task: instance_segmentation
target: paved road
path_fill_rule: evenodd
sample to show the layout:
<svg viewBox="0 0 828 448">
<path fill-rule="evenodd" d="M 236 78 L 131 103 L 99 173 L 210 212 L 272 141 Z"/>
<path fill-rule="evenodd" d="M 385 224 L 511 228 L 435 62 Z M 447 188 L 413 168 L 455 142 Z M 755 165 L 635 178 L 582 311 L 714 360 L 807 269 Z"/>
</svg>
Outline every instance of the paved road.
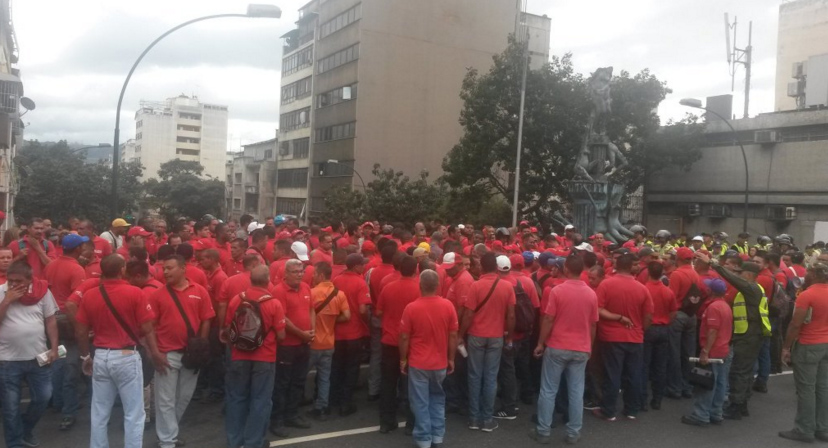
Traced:
<svg viewBox="0 0 828 448">
<path fill-rule="evenodd" d="M 584 447 L 655 448 L 673 447 L 680 448 L 694 448 L 717 445 L 730 447 L 771 448 L 797 447 L 801 444 L 776 437 L 777 431 L 792 428 L 796 402 L 793 380 L 791 374 L 771 377 L 768 394 L 755 394 L 750 405 L 751 417 L 738 422 L 726 421 L 722 427 L 697 428 L 681 424 L 679 420 L 683 413 L 689 412 L 691 400 L 665 400 L 662 410 L 642 413 L 636 421 L 619 420 L 610 424 L 586 414 L 580 445 Z M 289 439 L 277 440 L 273 436 L 271 446 L 287 446 L 303 448 L 362 448 L 413 447 L 413 441 L 404 435 L 402 429 L 385 435 L 377 433 L 378 413 L 377 404 L 363 401 L 358 404 L 360 412 L 345 418 L 335 417 L 324 423 L 316 423 L 310 430 L 294 430 Z M 447 422 L 446 447 L 491 448 L 531 447 L 534 443 L 527 436 L 534 407 L 522 407 L 517 420 L 500 422 L 500 428 L 491 434 L 467 430 L 464 417 L 450 415 Z M 225 439 L 221 404 L 192 403 L 184 417 L 181 436 L 191 448 L 224 448 Z M 49 411 L 36 429 L 44 448 L 74 448 L 88 446 L 89 406 L 83 407 L 77 426 L 67 433 L 57 430 L 60 416 Z M 110 427 L 110 440 L 112 447 L 123 446 L 120 409 L 116 409 Z M 157 447 L 154 429 L 150 428 L 145 434 L 144 448 Z M 563 427 L 553 430 L 553 445 L 562 445 L 565 434 Z M 362 398 L 366 392 L 362 390 L 359 394 Z"/>
</svg>

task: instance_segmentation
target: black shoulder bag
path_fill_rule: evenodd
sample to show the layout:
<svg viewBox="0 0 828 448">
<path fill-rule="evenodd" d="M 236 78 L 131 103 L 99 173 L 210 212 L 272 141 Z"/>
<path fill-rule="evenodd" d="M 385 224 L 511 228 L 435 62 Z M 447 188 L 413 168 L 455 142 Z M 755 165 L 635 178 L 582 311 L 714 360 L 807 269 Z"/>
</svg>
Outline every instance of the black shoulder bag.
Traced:
<svg viewBox="0 0 828 448">
<path fill-rule="evenodd" d="M 113 316 L 122 328 L 127 334 L 136 344 L 136 348 L 141 358 L 143 375 L 143 382 L 144 388 L 151 383 L 155 371 L 150 357 L 146 350 L 146 348 L 140 344 L 139 339 L 119 314 L 112 303 L 104 287 L 103 283 L 101 283 L 99 288 L 105 303 Z"/>
<path fill-rule="evenodd" d="M 196 334 L 176 293 L 172 286 L 167 285 L 167 289 L 185 323 L 188 334 L 188 342 L 182 358 L 182 365 L 188 369 L 198 370 L 207 366 L 211 359 L 211 351 L 209 339 L 200 337 Z"/>
<path fill-rule="evenodd" d="M 315 308 L 315 313 L 319 313 L 338 295 L 339 291 L 337 287 L 334 287 L 332 291 L 327 297 L 324 302 L 323 302 Z"/>
<path fill-rule="evenodd" d="M 474 311 L 475 313 L 477 312 L 488 302 L 492 295 L 500 279 L 501 278 L 496 278 L 491 288 L 486 296 L 482 302 L 476 307 Z"/>
</svg>

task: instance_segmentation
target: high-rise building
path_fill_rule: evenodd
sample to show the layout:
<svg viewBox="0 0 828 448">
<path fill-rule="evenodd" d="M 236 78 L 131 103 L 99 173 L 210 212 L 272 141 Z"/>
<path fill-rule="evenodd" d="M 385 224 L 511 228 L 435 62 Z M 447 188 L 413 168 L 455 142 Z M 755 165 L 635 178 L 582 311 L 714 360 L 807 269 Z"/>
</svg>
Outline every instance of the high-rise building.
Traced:
<svg viewBox="0 0 828 448">
<path fill-rule="evenodd" d="M 506 49 L 508 35 L 523 21 L 530 30 L 530 48 L 533 68 L 548 60 L 550 18 L 528 15 L 519 22 L 521 0 L 418 0 L 313 0 L 300 9 L 297 27 L 284 35 L 277 182 L 276 213 L 289 213 L 306 207 L 313 214 L 324 210 L 324 193 L 332 187 L 363 184 L 353 181 L 357 171 L 366 182 L 371 180 L 374 163 L 415 176 L 425 170 L 433 179 L 440 175 L 443 158 L 462 136 L 462 129 L 458 121 L 462 105 L 459 93 L 468 68 L 486 71 L 492 64 L 492 56 Z"/>
<path fill-rule="evenodd" d="M 20 100 L 23 95 L 23 86 L 20 76 L 20 71 L 17 65 L 19 54 L 15 31 L 13 27 L 9 0 L 0 0 L 0 209 L 6 213 L 6 219 L 3 225 L 3 229 L 14 225 L 14 203 L 17 187 L 14 183 L 14 160 L 18 146 L 23 145 L 23 123 L 20 119 Z"/>
<path fill-rule="evenodd" d="M 260 220 L 274 216 L 275 195 L 276 187 L 276 153 L 277 139 L 273 139 L 243 146 L 243 151 L 235 153 L 226 165 L 226 186 L 227 216 L 231 219 L 239 219 L 242 214 L 250 214 Z"/>
<path fill-rule="evenodd" d="M 134 147 L 133 151 L 125 151 L 125 155 L 131 152 L 132 156 L 124 161 L 139 160 L 144 167 L 143 179 L 156 177 L 161 164 L 176 159 L 199 162 L 204 168 L 204 175 L 224 180 L 227 146 L 228 106 L 201 103 L 198 98 L 181 95 L 162 102 L 142 101 L 135 115 L 136 129 Z"/>
<path fill-rule="evenodd" d="M 796 0 L 780 4 L 779 11 L 775 89 L 775 111 L 797 110 L 797 98 L 801 107 L 813 105 L 828 105 L 828 0 Z"/>
</svg>

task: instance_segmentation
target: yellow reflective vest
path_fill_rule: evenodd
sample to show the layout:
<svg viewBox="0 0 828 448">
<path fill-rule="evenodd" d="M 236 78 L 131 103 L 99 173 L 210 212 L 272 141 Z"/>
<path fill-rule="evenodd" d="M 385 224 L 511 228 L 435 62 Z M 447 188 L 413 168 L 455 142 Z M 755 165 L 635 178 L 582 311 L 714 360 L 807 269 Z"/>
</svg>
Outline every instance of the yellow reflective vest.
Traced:
<svg viewBox="0 0 828 448">
<path fill-rule="evenodd" d="M 734 323 L 733 326 L 733 334 L 745 334 L 748 330 L 749 326 L 748 319 L 747 306 L 743 295 L 740 291 L 735 298 L 732 306 Z M 761 285 L 758 285 L 763 294 L 762 298 L 759 305 L 759 313 L 762 323 L 762 335 L 768 337 L 771 335 L 771 325 L 769 320 L 767 295 Z"/>
</svg>

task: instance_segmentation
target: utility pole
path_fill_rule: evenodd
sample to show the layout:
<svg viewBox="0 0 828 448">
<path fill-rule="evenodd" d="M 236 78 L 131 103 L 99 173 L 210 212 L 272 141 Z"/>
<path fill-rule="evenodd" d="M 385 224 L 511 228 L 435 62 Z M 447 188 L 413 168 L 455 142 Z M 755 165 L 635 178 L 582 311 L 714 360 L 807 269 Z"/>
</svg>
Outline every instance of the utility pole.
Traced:
<svg viewBox="0 0 828 448">
<path fill-rule="evenodd" d="M 521 94 L 520 98 L 516 161 L 514 177 L 514 189 L 513 206 L 512 227 L 517 227 L 518 221 L 519 195 L 520 176 L 523 132 L 526 89 L 529 55 L 529 37 L 528 26 L 525 22 L 525 16 L 527 0 L 523 0 L 522 8 L 518 12 L 517 26 L 515 32 L 515 37 L 522 45 L 522 55 L 521 59 L 522 69 Z"/>
<path fill-rule="evenodd" d="M 735 90 L 735 82 L 736 64 L 742 64 L 745 68 L 745 83 L 744 118 L 749 118 L 749 104 L 752 64 L 752 22 L 749 22 L 749 26 L 748 45 L 743 49 L 736 47 L 738 18 L 734 16 L 734 21 L 731 26 L 727 13 L 725 13 L 726 36 L 728 51 L 727 58 L 731 75 L 731 91 Z M 731 29 L 733 34 L 733 47 L 730 46 L 730 37 Z"/>
</svg>

